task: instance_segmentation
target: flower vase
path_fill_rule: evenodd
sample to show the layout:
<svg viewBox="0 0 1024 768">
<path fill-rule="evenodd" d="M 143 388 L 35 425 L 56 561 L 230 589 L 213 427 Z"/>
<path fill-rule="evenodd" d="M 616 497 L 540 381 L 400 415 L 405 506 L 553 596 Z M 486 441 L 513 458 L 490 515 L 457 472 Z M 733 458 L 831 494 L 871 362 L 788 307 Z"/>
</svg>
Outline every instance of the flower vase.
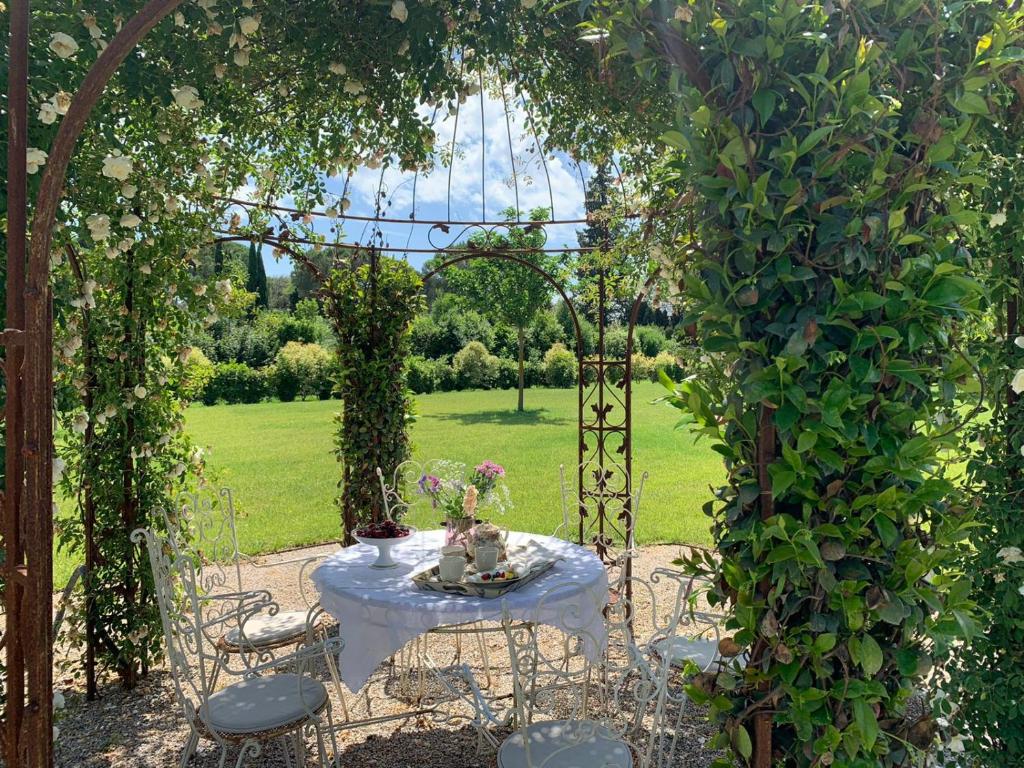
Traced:
<svg viewBox="0 0 1024 768">
<path fill-rule="evenodd" d="M 475 524 L 475 519 L 472 517 L 461 517 L 457 518 L 447 517 L 445 521 L 446 534 L 445 535 L 445 545 L 455 545 L 468 546 L 470 535 Z"/>
</svg>

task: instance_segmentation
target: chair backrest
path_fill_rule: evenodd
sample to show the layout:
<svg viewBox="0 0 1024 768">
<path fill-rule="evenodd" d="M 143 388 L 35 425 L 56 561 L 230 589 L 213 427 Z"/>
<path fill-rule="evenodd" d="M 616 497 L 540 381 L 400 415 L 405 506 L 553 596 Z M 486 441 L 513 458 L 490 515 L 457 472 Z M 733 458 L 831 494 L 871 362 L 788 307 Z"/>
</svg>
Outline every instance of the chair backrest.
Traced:
<svg viewBox="0 0 1024 768">
<path fill-rule="evenodd" d="M 212 692 L 209 688 L 217 662 L 215 649 L 210 648 L 202 627 L 202 614 L 197 596 L 197 570 L 195 562 L 172 545 L 170 539 L 149 529 L 137 529 L 131 534 L 132 541 L 145 544 L 153 574 L 154 587 L 160 612 L 167 655 L 167 663 L 179 702 L 189 723 L 194 722 L 198 711 Z"/>
<path fill-rule="evenodd" d="M 167 527 L 174 545 L 186 546 L 202 563 L 197 582 L 202 593 L 206 594 L 221 591 L 239 591 L 243 589 L 241 571 L 241 559 L 238 545 L 233 497 L 230 488 L 223 488 L 217 491 L 182 492 L 178 494 L 173 508 L 165 511 Z"/>
</svg>

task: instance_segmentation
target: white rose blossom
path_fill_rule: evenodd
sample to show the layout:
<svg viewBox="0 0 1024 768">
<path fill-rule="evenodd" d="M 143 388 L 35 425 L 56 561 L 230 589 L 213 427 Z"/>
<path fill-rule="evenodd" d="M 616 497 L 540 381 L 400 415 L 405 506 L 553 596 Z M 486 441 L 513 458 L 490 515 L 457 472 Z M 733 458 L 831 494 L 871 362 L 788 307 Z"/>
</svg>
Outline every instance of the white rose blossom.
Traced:
<svg viewBox="0 0 1024 768">
<path fill-rule="evenodd" d="M 350 79 L 345 83 L 343 88 L 344 92 L 353 95 L 357 95 L 363 92 L 364 87 L 360 80 Z"/>
<path fill-rule="evenodd" d="M 136 398 L 140 400 L 145 399 L 148 393 L 147 388 L 140 384 L 135 386 L 133 392 Z"/>
<path fill-rule="evenodd" d="M 74 55 L 79 49 L 78 43 L 72 37 L 65 33 L 61 32 L 55 32 L 51 37 L 49 47 L 59 58 L 66 59 Z"/>
<path fill-rule="evenodd" d="M 241 49 L 236 51 L 233 56 L 233 60 L 236 65 L 240 67 L 248 66 L 250 62 L 250 54 L 249 49 Z"/>
<path fill-rule="evenodd" d="M 227 71 L 227 67 L 224 63 L 219 63 L 214 66 L 214 74 L 217 79 L 223 79 Z"/>
<path fill-rule="evenodd" d="M 334 74 L 338 75 L 342 75 L 346 74 L 347 70 L 346 66 L 342 62 L 332 61 L 329 65 L 329 71 Z"/>
<path fill-rule="evenodd" d="M 1024 390 L 1024 369 L 1018 369 L 1015 373 L 1011 381 L 1010 386 L 1016 394 L 1021 394 Z"/>
<path fill-rule="evenodd" d="M 31 175 L 37 173 L 42 166 L 46 163 L 48 156 L 46 152 L 40 149 L 33 147 L 28 147 L 26 153 L 26 172 Z"/>
<path fill-rule="evenodd" d="M 111 224 L 109 217 L 105 214 L 92 214 L 86 218 L 86 224 L 94 241 L 101 241 L 105 240 L 109 237 Z"/>
<path fill-rule="evenodd" d="M 1022 552 L 1021 548 L 1014 546 L 1010 546 L 1002 548 L 998 551 L 997 555 L 1004 563 L 1011 564 L 1024 562 L 1024 552 Z"/>
<path fill-rule="evenodd" d="M 122 196 L 128 199 L 132 199 L 137 193 L 137 187 L 133 184 L 127 183 L 122 185 L 121 192 Z"/>
<path fill-rule="evenodd" d="M 402 23 L 406 22 L 408 18 L 408 10 L 404 1 L 405 0 L 394 0 L 392 3 L 390 13 L 390 17 Z"/>
<path fill-rule="evenodd" d="M 47 101 L 42 104 L 37 116 L 40 122 L 46 125 L 52 124 L 57 121 L 58 114 L 54 105 L 52 102 Z"/>
<path fill-rule="evenodd" d="M 72 430 L 78 434 L 84 434 L 88 426 L 89 420 L 88 415 L 83 412 L 75 415 L 72 425 Z"/>
<path fill-rule="evenodd" d="M 254 34 L 258 29 L 260 25 L 260 21 L 257 17 L 249 15 L 239 20 L 239 27 L 242 33 L 248 36 Z"/>
<path fill-rule="evenodd" d="M 122 216 L 119 221 L 119 226 L 126 228 L 137 228 L 141 223 L 141 219 L 136 215 L 132 213 L 127 213 Z"/>
<path fill-rule="evenodd" d="M 172 89 L 172 95 L 175 102 L 178 106 L 187 111 L 198 109 L 202 107 L 204 103 L 199 97 L 198 90 L 193 86 L 189 85 L 185 85 L 178 88 Z"/>
<path fill-rule="evenodd" d="M 133 163 L 132 159 L 121 154 L 117 153 L 105 157 L 103 161 L 102 171 L 102 175 L 106 177 L 113 178 L 119 181 L 124 181 L 131 175 L 133 168 Z"/>
<path fill-rule="evenodd" d="M 1005 224 L 1007 220 L 1007 216 L 1005 211 L 1000 211 L 990 215 L 989 226 L 991 228 L 995 228 Z"/>
<path fill-rule="evenodd" d="M 53 461 L 52 470 L 52 481 L 53 485 L 59 484 L 63 477 L 66 469 L 66 462 L 61 458 L 55 456 Z"/>
</svg>

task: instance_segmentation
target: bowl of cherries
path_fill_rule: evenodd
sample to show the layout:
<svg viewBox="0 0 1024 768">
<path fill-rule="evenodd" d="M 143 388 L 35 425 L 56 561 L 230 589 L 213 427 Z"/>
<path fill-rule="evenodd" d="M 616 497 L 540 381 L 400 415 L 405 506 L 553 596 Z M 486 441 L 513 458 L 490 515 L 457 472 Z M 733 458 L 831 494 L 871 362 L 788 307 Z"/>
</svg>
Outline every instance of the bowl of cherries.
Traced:
<svg viewBox="0 0 1024 768">
<path fill-rule="evenodd" d="M 362 544 L 375 547 L 378 551 L 378 558 L 369 566 L 375 568 L 392 568 L 400 564 L 391 557 L 392 547 L 406 540 L 416 532 L 416 528 L 401 524 L 389 518 L 379 522 L 371 523 L 356 529 L 353 535 L 356 540 Z"/>
</svg>

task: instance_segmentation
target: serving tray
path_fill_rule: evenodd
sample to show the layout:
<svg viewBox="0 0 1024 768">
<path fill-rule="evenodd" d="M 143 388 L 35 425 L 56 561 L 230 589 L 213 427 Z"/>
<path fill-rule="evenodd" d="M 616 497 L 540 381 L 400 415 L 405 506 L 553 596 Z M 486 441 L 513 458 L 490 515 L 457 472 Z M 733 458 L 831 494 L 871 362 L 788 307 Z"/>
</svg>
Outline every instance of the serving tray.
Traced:
<svg viewBox="0 0 1024 768">
<path fill-rule="evenodd" d="M 549 561 L 536 566 L 525 575 L 515 580 L 486 583 L 469 583 L 464 581 L 452 582 L 440 580 L 439 567 L 437 565 L 413 576 L 412 579 L 417 588 L 428 591 L 432 591 L 459 596 L 469 596 L 485 598 L 496 598 L 513 591 L 534 580 L 549 570 L 554 565 L 554 561 Z"/>
</svg>

